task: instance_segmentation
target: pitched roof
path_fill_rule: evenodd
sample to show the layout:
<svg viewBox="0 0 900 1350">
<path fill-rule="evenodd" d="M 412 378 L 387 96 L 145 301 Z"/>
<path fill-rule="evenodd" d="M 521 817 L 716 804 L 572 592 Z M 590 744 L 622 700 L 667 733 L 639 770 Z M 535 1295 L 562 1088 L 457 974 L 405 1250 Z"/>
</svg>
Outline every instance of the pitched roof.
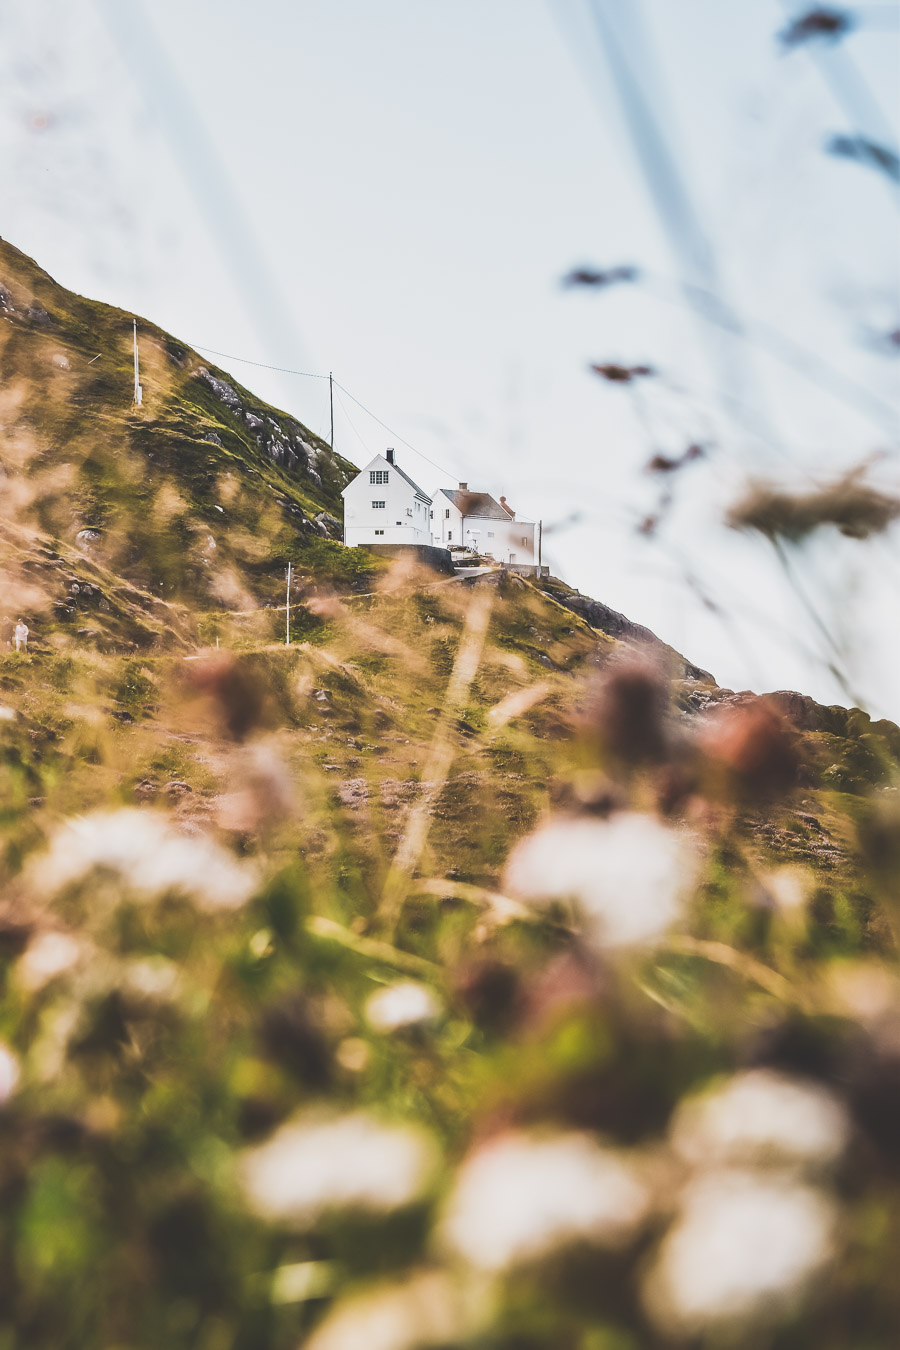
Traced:
<svg viewBox="0 0 900 1350">
<path fill-rule="evenodd" d="M 430 505 L 432 498 L 427 494 L 394 462 L 390 467 L 395 471 L 415 490 L 416 494 Z"/>
<path fill-rule="evenodd" d="M 431 504 L 432 498 L 409 477 L 396 462 L 387 461 L 383 456 L 377 456 L 359 472 L 356 477 L 342 489 L 341 495 L 344 496 L 352 484 L 356 482 L 377 465 L 384 464 L 389 471 L 394 471 L 413 488 L 416 494 L 427 504 Z"/>
<path fill-rule="evenodd" d="M 507 511 L 488 493 L 459 490 L 442 489 L 443 495 L 450 499 L 466 518 L 478 518 L 509 521 L 511 517 Z"/>
</svg>

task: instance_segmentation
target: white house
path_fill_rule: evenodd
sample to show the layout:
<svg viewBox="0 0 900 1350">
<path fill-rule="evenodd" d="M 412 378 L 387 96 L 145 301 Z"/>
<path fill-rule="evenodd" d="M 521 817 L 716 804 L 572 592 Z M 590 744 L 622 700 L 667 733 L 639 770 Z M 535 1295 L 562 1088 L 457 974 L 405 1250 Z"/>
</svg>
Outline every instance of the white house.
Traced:
<svg viewBox="0 0 900 1350">
<path fill-rule="evenodd" d="M 384 456 L 376 456 L 344 489 L 344 543 L 348 546 L 379 544 L 432 545 L 431 499 L 396 463 L 394 449 L 387 449 Z"/>
<path fill-rule="evenodd" d="M 498 502 L 488 493 L 470 491 L 466 482 L 461 482 L 457 489 L 440 489 L 435 492 L 432 507 L 432 533 L 434 545 L 447 548 L 468 547 L 481 555 L 502 563 L 535 565 L 538 561 L 536 550 L 536 528 L 534 522 L 516 519 L 516 514 L 503 497 Z"/>
</svg>

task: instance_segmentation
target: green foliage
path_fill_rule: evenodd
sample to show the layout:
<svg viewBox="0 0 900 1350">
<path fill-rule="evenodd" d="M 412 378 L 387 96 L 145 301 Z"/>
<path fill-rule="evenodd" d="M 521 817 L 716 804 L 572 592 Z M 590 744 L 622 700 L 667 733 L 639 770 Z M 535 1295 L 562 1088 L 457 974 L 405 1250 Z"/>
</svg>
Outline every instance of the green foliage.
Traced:
<svg viewBox="0 0 900 1350">
<path fill-rule="evenodd" d="M 436 1277 L 410 1315 L 418 1325 L 451 1309 L 425 1342 L 475 1350 L 663 1350 L 676 1342 L 740 1350 L 891 1350 L 898 1319 L 897 935 L 900 931 L 896 793 L 900 732 L 855 710 L 792 705 L 802 751 L 797 782 L 760 796 L 746 767 L 696 713 L 698 687 L 713 706 L 727 695 L 695 676 L 666 690 L 664 734 L 649 759 L 614 741 L 626 709 L 594 695 L 616 645 L 587 600 L 559 582 L 493 576 L 479 586 L 398 584 L 373 595 L 390 564 L 324 538 L 311 521 L 336 511 L 349 466 L 306 431 L 318 468 L 275 464 L 247 421 L 198 376 L 199 358 L 147 324 L 146 407 L 130 407 L 130 316 L 68 294 L 15 251 L 0 245 L 15 304 L 38 299 L 50 321 L 3 320 L 4 380 L 21 382 L 22 519 L 0 522 L 8 578 L 35 611 L 30 651 L 0 655 L 0 1350 L 292 1350 L 381 1283 Z M 784 1139 L 729 1166 L 785 1194 L 803 1180 L 837 1216 L 834 1253 L 788 1298 L 691 1330 L 654 1313 L 646 1286 L 710 1157 L 691 1158 L 675 1126 L 688 1097 L 738 1082 L 754 1068 L 823 1094 L 849 1133 L 833 1158 L 783 1161 Z M 467 1166 L 498 1141 L 550 1139 L 609 1158 L 639 1181 L 647 1212 L 608 1240 L 588 1225 L 546 1237 L 560 1195 L 577 1218 L 590 1194 L 565 1173 L 539 1193 L 540 1244 L 495 1269 L 474 1252 L 483 1228 L 516 1246 L 543 1163 L 525 1164 L 451 1257 L 442 1218 Z M 655 902 L 667 879 L 656 867 L 674 836 L 689 846 L 696 873 L 679 909 L 647 943 L 618 948 L 591 925 L 588 900 L 599 893 L 627 916 Z M 291 1143 L 267 1199 L 246 1183 L 246 1162 L 287 1128 L 327 1118 L 333 1131 L 360 1113 L 401 1132 L 396 1147 L 368 1158 L 366 1131 L 330 1165 L 327 1131 L 311 1158 Z M 348 1177 L 376 1190 L 409 1147 L 411 1127 L 428 1138 L 437 1166 L 381 1210 L 351 1202 Z M 511 851 L 549 820 L 562 831 L 550 868 L 533 859 L 515 897 L 506 868 Z M 299 1175 L 328 1181 L 330 1202 L 289 1216 L 272 1211 Z M 704 1249 L 703 1288 L 732 1249 L 753 1274 L 743 1228 Z M 421 1015 L 391 1024 L 375 999 L 412 980 Z M 623 818 L 651 830 L 623 861 L 607 841 Z M 296 425 L 235 384 L 235 397 L 252 417 Z M 295 563 L 291 647 L 283 645 L 285 567 Z M 491 601 L 483 648 L 475 619 Z"/>
</svg>

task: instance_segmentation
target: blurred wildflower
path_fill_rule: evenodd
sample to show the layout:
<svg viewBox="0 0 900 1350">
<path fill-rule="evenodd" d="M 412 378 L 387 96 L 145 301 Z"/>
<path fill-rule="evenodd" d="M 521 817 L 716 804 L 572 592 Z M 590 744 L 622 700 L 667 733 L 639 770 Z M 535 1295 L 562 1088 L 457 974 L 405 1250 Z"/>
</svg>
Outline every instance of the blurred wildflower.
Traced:
<svg viewBox="0 0 900 1350">
<path fill-rule="evenodd" d="M 238 833 L 254 833 L 265 827 L 289 818 L 294 806 L 293 785 L 282 757 L 273 745 L 253 744 L 235 751 L 236 760 L 231 769 L 234 780 L 233 788 L 219 798 L 217 804 L 217 817 L 219 825 L 224 829 Z"/>
<path fill-rule="evenodd" d="M 703 457 L 706 452 L 704 446 L 698 443 L 691 443 L 680 456 L 672 457 L 657 453 L 648 461 L 646 468 L 648 472 L 659 474 L 667 474 L 677 471 L 689 463 Z"/>
<path fill-rule="evenodd" d="M 422 1194 L 436 1169 L 437 1151 L 433 1139 L 419 1126 L 386 1124 L 364 1111 L 341 1115 L 306 1115 L 284 1125 L 265 1143 L 243 1154 L 240 1165 L 240 1182 L 248 1204 L 257 1214 L 271 1222 L 304 1228 L 313 1224 L 325 1213 L 338 1207 L 383 1212 L 409 1204 Z"/>
<path fill-rule="evenodd" d="M 725 1170 L 702 1173 L 684 1192 L 679 1216 L 664 1238 L 644 1285 L 645 1303 L 654 1322 L 667 1333 L 691 1337 L 716 1324 L 758 1320 L 767 1321 L 792 1309 L 811 1281 L 835 1254 L 836 1207 L 823 1191 L 785 1177 Z"/>
<path fill-rule="evenodd" d="M 808 899 L 812 881 L 809 871 L 796 866 L 786 865 L 767 872 L 760 877 L 761 887 L 761 904 L 776 911 L 785 916 L 797 915 L 802 912 Z"/>
<path fill-rule="evenodd" d="M 598 269 L 585 266 L 572 269 L 562 280 L 561 284 L 565 287 L 605 288 L 618 283 L 629 283 L 637 280 L 639 274 L 637 268 L 632 265 L 619 265 L 605 269 Z"/>
<path fill-rule="evenodd" d="M 586 939 L 601 949 L 655 944 L 681 915 L 696 873 L 696 853 L 686 837 L 653 817 L 637 812 L 618 812 L 606 820 L 561 817 L 520 842 L 511 853 L 505 873 L 506 886 L 515 895 L 540 905 L 569 900 L 576 903 Z"/>
<path fill-rule="evenodd" d="M 699 742 L 707 764 L 707 793 L 716 798 L 731 796 L 760 799 L 779 796 L 788 792 L 797 782 L 801 763 L 797 737 L 792 728 L 775 706 L 764 698 L 753 698 L 736 705 L 713 710 L 704 720 L 700 729 Z"/>
<path fill-rule="evenodd" d="M 39 934 L 31 940 L 16 965 L 17 979 L 22 988 L 30 993 L 37 992 L 57 976 L 71 970 L 93 951 L 85 942 L 68 933 L 53 931 L 48 931 Z"/>
<path fill-rule="evenodd" d="M 366 1019 L 374 1030 L 385 1033 L 433 1022 L 439 1019 L 443 1010 L 441 1002 L 432 988 L 419 982 L 411 980 L 401 980 L 375 991 L 367 1000 L 365 1006 Z"/>
<path fill-rule="evenodd" d="M 440 1244 L 477 1269 L 497 1272 L 537 1259 L 574 1242 L 585 1241 L 606 1247 L 622 1246 L 635 1234 L 649 1211 L 649 1195 L 632 1164 L 624 1156 L 600 1146 L 589 1134 L 572 1132 L 549 1135 L 509 1133 L 493 1138 L 462 1163 L 438 1230 Z"/>
<path fill-rule="evenodd" d="M 666 717 L 669 701 L 668 683 L 659 667 L 646 659 L 627 657 L 611 664 L 590 693 L 582 721 L 582 732 L 586 740 L 599 742 L 600 747 L 624 763 L 657 762 L 664 757 L 667 739 Z"/>
<path fill-rule="evenodd" d="M 780 40 L 785 47 L 795 47 L 815 39 L 825 39 L 831 41 L 837 41 L 851 31 L 856 21 L 849 12 L 823 6 L 818 6 L 795 16 L 779 35 Z"/>
<path fill-rule="evenodd" d="M 122 991 L 130 1000 L 157 1005 L 173 1002 L 180 993 L 182 982 L 180 970 L 177 964 L 157 954 L 141 960 L 133 960 L 125 963 L 119 984 Z"/>
<path fill-rule="evenodd" d="M 171 891 L 185 893 L 202 909 L 231 909 L 246 903 L 258 883 L 256 870 L 246 863 L 240 863 L 212 840 L 201 836 L 185 837 L 162 815 L 149 810 L 127 808 L 68 820 L 54 833 L 48 851 L 33 863 L 28 880 L 39 891 L 52 894 L 85 879 L 96 869 L 115 873 L 130 893 L 149 899 Z"/>
<path fill-rule="evenodd" d="M 828 153 L 838 157 L 850 159 L 873 168 L 883 173 L 894 182 L 900 182 L 900 158 L 893 150 L 862 135 L 835 134 L 829 140 L 827 146 Z"/>
<path fill-rule="evenodd" d="M 834 1161 L 842 1152 L 849 1137 L 849 1123 L 843 1107 L 828 1089 L 810 1081 L 801 1081 L 762 1067 L 737 1074 L 720 1086 L 679 1104 L 670 1133 L 676 1150 L 686 1161 L 698 1166 L 760 1164 L 764 1163 L 821 1165 Z"/>
<path fill-rule="evenodd" d="M 317 1091 L 325 1089 L 331 1081 L 331 1046 L 323 1022 L 322 1009 L 309 998 L 301 994 L 293 992 L 278 998 L 264 1010 L 259 1030 L 260 1040 L 267 1055 L 284 1066 L 309 1089 Z"/>
<path fill-rule="evenodd" d="M 863 539 L 882 532 L 900 515 L 900 498 L 863 483 L 858 469 L 835 482 L 808 492 L 789 492 L 767 484 L 753 484 L 727 514 L 727 523 L 734 529 L 756 531 L 773 540 L 778 539 L 799 542 L 821 527 L 831 525 L 848 537 Z"/>
<path fill-rule="evenodd" d="M 454 984 L 456 997 L 467 1015 L 488 1032 L 504 1032 L 515 1018 L 520 991 L 520 973 L 513 964 L 493 958 L 477 958 L 467 961 L 456 973 Z"/>
<path fill-rule="evenodd" d="M 613 363 L 593 364 L 589 367 L 593 372 L 611 382 L 618 383 L 631 383 L 635 378 L 652 376 L 654 373 L 653 369 L 645 365 L 639 365 L 628 367 Z"/>
<path fill-rule="evenodd" d="M 459 1294 L 445 1273 L 424 1271 L 413 1275 L 401 1282 L 378 1286 L 342 1300 L 331 1311 L 305 1344 L 305 1350 L 415 1350 L 419 1347 L 456 1345 L 466 1333 L 471 1319 L 464 1315 Z"/>
<path fill-rule="evenodd" d="M 189 686 L 207 698 L 223 732 L 232 740 L 241 741 L 262 725 L 265 715 L 265 691 L 261 678 L 246 660 L 241 660 L 228 651 L 211 651 L 202 654 L 185 667 L 185 678 Z"/>
<path fill-rule="evenodd" d="M 18 1058 L 8 1046 L 0 1041 L 0 1105 L 6 1102 L 15 1091 L 20 1081 L 21 1071 Z"/>
<path fill-rule="evenodd" d="M 368 1043 L 360 1037 L 346 1037 L 339 1042 L 335 1050 L 335 1058 L 339 1066 L 347 1072 L 353 1074 L 364 1072 L 368 1068 L 371 1058 L 371 1051 Z"/>
</svg>

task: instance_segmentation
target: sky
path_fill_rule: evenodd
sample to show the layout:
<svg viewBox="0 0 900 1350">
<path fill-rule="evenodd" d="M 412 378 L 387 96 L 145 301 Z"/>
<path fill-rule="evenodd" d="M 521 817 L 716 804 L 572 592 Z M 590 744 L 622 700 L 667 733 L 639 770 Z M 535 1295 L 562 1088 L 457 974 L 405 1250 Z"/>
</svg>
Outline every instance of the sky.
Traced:
<svg viewBox="0 0 900 1350">
<path fill-rule="evenodd" d="M 829 535 L 791 561 L 790 579 L 767 543 L 728 530 L 723 515 L 752 478 L 809 486 L 871 459 L 873 481 L 896 487 L 898 360 L 877 337 L 898 326 L 897 189 L 870 168 L 824 153 L 829 135 L 868 129 L 896 140 L 900 13 L 894 4 L 847 5 L 860 22 L 839 46 L 785 50 L 777 38 L 792 5 L 776 0 L 341 0 L 40 0 L 0 2 L 0 232 L 69 287 L 144 315 L 198 348 L 251 389 L 327 435 L 327 381 L 265 368 L 272 366 L 336 377 L 335 447 L 359 465 L 394 444 L 400 464 L 429 492 L 463 479 L 544 522 L 547 560 L 567 582 L 647 625 L 730 688 L 791 688 L 900 719 L 898 604 L 900 553 L 895 533 L 866 545 Z M 660 511 L 661 484 L 645 467 L 654 454 L 676 455 L 697 442 L 706 453 L 674 478 L 674 499 L 650 538 L 635 527 Z M 560 278 L 582 264 L 638 267 L 640 280 L 599 292 L 563 288 Z M 608 362 L 649 365 L 656 374 L 626 387 L 598 379 L 589 366 Z M 686 283 L 715 292 L 718 315 L 739 315 L 744 338 L 701 316 Z"/>
</svg>

